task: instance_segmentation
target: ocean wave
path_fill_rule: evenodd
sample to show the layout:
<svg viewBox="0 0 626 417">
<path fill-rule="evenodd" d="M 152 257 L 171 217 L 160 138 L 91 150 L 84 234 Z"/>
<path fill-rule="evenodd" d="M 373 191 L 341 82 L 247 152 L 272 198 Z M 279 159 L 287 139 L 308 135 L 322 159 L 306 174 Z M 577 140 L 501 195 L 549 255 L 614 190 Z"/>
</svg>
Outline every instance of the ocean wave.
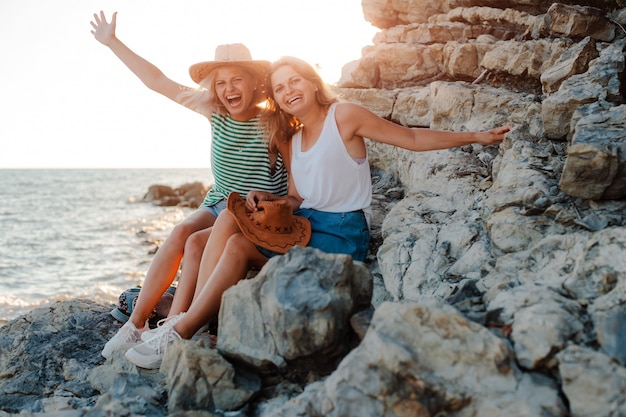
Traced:
<svg viewBox="0 0 626 417">
<path fill-rule="evenodd" d="M 210 175 L 209 170 L 0 170 L 0 194 L 8 196 L 0 215 L 0 325 L 47 304 L 68 299 L 83 298 L 104 304 L 114 304 L 123 290 L 141 284 L 155 251 L 174 225 L 182 220 L 192 210 L 173 207 L 158 207 L 148 203 L 137 202 L 137 196 L 143 195 L 153 183 L 177 186 L 188 182 L 205 181 Z"/>
</svg>

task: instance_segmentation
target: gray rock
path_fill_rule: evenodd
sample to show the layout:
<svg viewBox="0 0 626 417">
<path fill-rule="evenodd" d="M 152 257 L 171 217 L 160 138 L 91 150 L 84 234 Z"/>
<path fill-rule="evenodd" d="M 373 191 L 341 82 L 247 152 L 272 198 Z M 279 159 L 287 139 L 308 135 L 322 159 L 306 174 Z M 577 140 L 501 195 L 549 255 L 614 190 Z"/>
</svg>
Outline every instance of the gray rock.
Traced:
<svg viewBox="0 0 626 417">
<path fill-rule="evenodd" d="M 276 417 L 289 416 L 331 417 L 338 416 L 379 416 L 438 415 L 442 413 L 463 416 L 477 415 L 486 416 L 512 415 L 517 416 L 540 415 L 565 416 L 564 407 L 559 398 L 555 385 L 545 378 L 535 375 L 524 375 L 516 367 L 507 344 L 482 327 L 463 318 L 452 307 L 436 302 L 408 303 L 385 303 L 376 310 L 370 329 L 362 343 L 343 360 L 336 371 L 324 381 L 310 387 L 300 396 L 292 400 L 274 414 Z"/>
<path fill-rule="evenodd" d="M 590 61 L 598 56 L 598 52 L 596 46 L 591 37 L 587 37 L 571 47 L 560 56 L 554 65 L 542 73 L 540 77 L 544 93 L 550 94 L 557 91 L 562 82 L 573 75 L 586 72 Z"/>
<path fill-rule="evenodd" d="M 626 369 L 611 360 L 611 358 L 603 354 L 581 346 L 572 345 L 557 355 L 559 362 L 559 372 L 562 378 L 563 391 L 570 404 L 572 415 L 584 417 L 609 416 L 616 416 L 626 415 Z"/>
<path fill-rule="evenodd" d="M 586 104 L 592 103 L 603 100 L 616 103 L 622 102 L 619 79 L 624 70 L 624 41 L 620 40 L 601 49 L 599 57 L 590 62 L 588 70 L 584 73 L 574 75 L 562 82 L 557 92 L 545 98 L 542 102 L 542 115 L 545 133 L 548 138 L 559 139 L 567 137 L 570 133 L 570 123 L 576 110 Z"/>
<path fill-rule="evenodd" d="M 598 341 L 602 347 L 602 351 L 619 362 L 622 366 L 626 366 L 626 312 L 618 310 L 609 315 L 596 325 Z"/>
<path fill-rule="evenodd" d="M 168 388 L 168 411 L 172 413 L 184 410 L 195 410 L 230 411 L 242 408 L 261 388 L 261 382 L 259 377 L 242 369 L 237 369 L 214 350 L 204 346 L 202 342 L 195 342 L 184 340 L 176 343 L 168 349 L 160 370 L 165 376 L 165 381 Z"/>
<path fill-rule="evenodd" d="M 517 287 L 511 291 L 501 293 L 487 306 L 491 310 L 500 309 L 502 322 L 511 326 L 511 336 L 517 360 L 521 367 L 534 370 L 552 368 L 556 365 L 555 354 L 565 348 L 569 341 L 585 341 L 584 337 L 580 336 L 585 328 L 583 320 L 583 308 L 578 302 L 566 298 L 550 288 L 529 285 Z"/>
<path fill-rule="evenodd" d="M 560 183 L 561 189 L 570 195 L 586 199 L 621 199 L 626 197 L 626 137 L 623 132 L 626 124 L 626 105 L 614 106 L 606 102 L 597 102 L 585 106 L 577 110 L 571 143 L 568 149 L 567 157 Z"/>
<path fill-rule="evenodd" d="M 616 27 L 606 15 L 606 12 L 598 8 L 592 7 L 585 7 L 574 5 L 568 5 L 557 3 L 553 3 L 548 10 L 545 17 L 546 25 L 547 29 L 552 35 L 571 38 L 577 38 L 589 36 L 597 40 L 610 42 L 615 38 Z"/>
<path fill-rule="evenodd" d="M 162 403 L 162 394 L 152 387 L 145 379 L 138 375 L 126 374 L 118 374 L 115 379 L 110 391 L 100 397 L 94 407 L 85 414 L 85 417 L 102 417 L 122 414 L 130 417 L 141 416 L 160 417 L 168 414 Z"/>
<path fill-rule="evenodd" d="M 104 361 L 100 354 L 103 345 L 115 332 L 117 328 L 109 314 L 110 307 L 101 306 L 87 300 L 73 300 L 65 303 L 59 302 L 38 308 L 0 328 L 0 409 L 12 412 L 23 410 L 32 412 L 55 411 L 47 408 L 41 400 L 52 397 L 71 397 L 69 403 L 74 406 L 82 407 L 93 404 L 100 394 L 93 389 L 88 381 L 88 376 L 92 369 Z"/>
<path fill-rule="evenodd" d="M 352 261 L 351 256 L 325 254 L 316 249 L 295 247 L 283 256 L 272 258 L 253 280 L 243 281 L 225 292 L 219 316 L 220 330 L 217 348 L 226 357 L 262 369 L 285 366 L 290 362 L 308 360 L 319 369 L 345 354 L 351 335 L 350 316 L 370 305 L 372 293 L 372 276 L 362 264 Z"/>
</svg>

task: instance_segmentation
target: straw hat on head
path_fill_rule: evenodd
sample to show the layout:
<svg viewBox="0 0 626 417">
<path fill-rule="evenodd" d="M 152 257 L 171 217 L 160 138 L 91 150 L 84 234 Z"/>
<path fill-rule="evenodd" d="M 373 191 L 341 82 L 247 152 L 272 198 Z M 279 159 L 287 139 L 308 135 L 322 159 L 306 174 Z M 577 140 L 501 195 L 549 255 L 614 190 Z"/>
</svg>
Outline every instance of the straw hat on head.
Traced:
<svg viewBox="0 0 626 417">
<path fill-rule="evenodd" d="M 203 79 L 214 69 L 220 66 L 232 64 L 245 66 L 251 68 L 265 76 L 270 66 L 270 61 L 253 60 L 247 47 L 242 44 L 232 44 L 218 45 L 215 51 L 215 60 L 202 62 L 192 65 L 189 70 L 190 76 L 197 84 Z"/>
<path fill-rule="evenodd" d="M 237 192 L 231 192 L 227 200 L 227 209 L 235 218 L 243 234 L 253 243 L 265 249 L 279 253 L 285 253 L 295 245 L 306 246 L 311 238 L 311 226 L 307 218 L 293 215 L 292 207 L 287 198 L 271 201 L 258 201 L 258 211 L 252 213 L 248 210 L 242 197 Z"/>
</svg>

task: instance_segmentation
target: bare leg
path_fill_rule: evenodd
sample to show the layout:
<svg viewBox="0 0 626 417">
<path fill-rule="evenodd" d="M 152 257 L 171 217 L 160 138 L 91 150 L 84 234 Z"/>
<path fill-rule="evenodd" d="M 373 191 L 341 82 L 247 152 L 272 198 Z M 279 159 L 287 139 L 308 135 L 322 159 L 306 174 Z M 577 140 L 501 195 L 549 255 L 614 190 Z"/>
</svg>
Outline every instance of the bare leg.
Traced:
<svg viewBox="0 0 626 417">
<path fill-rule="evenodd" d="M 175 279 L 184 251 L 186 240 L 194 233 L 200 230 L 205 229 L 213 225 L 215 218 L 210 212 L 197 210 L 175 227 L 156 253 L 148 271 L 130 319 L 137 328 L 142 328 L 161 297 Z"/>
<path fill-rule="evenodd" d="M 182 263 L 182 270 L 179 278 L 175 295 L 169 312 L 168 317 L 172 317 L 182 312 L 186 312 L 191 304 L 195 292 L 201 262 L 212 228 L 210 227 L 191 234 L 186 241 Z"/>
<path fill-rule="evenodd" d="M 210 236 L 204 248 L 204 252 L 199 267 L 199 272 L 197 277 L 196 290 L 194 296 L 194 301 L 199 295 L 217 264 L 222 257 L 228 241 L 233 234 L 241 233 L 239 227 L 234 217 L 225 209 L 218 217 L 215 223 Z"/>
<path fill-rule="evenodd" d="M 222 294 L 229 288 L 245 277 L 250 267 L 261 267 L 266 263 L 266 259 L 246 237 L 239 232 L 229 237 L 219 260 L 212 271 L 199 270 L 201 275 L 205 272 L 211 272 L 206 283 L 196 295 L 189 309 L 179 322 L 174 325 L 174 329 L 183 339 L 190 339 L 195 333 L 199 329 L 218 313 L 220 307 Z"/>
</svg>

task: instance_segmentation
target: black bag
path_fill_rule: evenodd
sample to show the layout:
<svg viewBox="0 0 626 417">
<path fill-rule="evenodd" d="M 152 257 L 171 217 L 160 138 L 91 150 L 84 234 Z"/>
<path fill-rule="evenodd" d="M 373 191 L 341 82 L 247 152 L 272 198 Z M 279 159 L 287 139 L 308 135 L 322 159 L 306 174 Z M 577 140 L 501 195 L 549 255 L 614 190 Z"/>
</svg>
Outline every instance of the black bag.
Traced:
<svg viewBox="0 0 626 417">
<path fill-rule="evenodd" d="M 127 290 L 120 294 L 117 305 L 111 312 L 111 315 L 117 320 L 124 323 L 127 322 L 134 308 L 141 289 L 140 287 L 135 287 Z M 172 303 L 176 288 L 175 286 L 170 286 L 166 292 L 164 293 L 154 309 L 148 319 L 149 326 L 152 328 L 156 327 L 159 321 L 167 317 Z"/>
</svg>

